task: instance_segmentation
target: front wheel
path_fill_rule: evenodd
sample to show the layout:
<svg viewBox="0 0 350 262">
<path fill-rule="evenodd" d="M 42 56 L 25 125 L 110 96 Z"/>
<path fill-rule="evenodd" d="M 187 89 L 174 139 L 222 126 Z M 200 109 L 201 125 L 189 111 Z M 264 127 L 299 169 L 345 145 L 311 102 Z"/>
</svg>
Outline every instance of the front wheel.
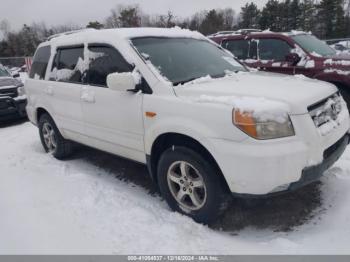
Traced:
<svg viewBox="0 0 350 262">
<path fill-rule="evenodd" d="M 219 171 L 202 156 L 190 149 L 182 147 L 175 147 L 165 151 L 160 158 L 158 165 L 158 181 L 160 190 L 162 195 L 169 205 L 173 210 L 191 217 L 197 222 L 207 224 L 213 222 L 222 214 L 226 207 L 229 199 L 227 190 L 221 178 Z"/>
</svg>

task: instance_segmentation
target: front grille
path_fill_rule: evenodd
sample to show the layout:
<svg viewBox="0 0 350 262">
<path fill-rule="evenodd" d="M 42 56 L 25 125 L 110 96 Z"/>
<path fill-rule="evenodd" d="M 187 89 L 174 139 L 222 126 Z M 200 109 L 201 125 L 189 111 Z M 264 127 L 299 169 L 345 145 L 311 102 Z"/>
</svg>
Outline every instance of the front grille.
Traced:
<svg viewBox="0 0 350 262">
<path fill-rule="evenodd" d="M 14 98 L 18 96 L 18 93 L 17 88 L 7 88 L 5 89 L 0 89 L 0 98 L 5 97 L 9 97 Z"/>
<path fill-rule="evenodd" d="M 8 105 L 6 101 L 0 101 L 0 109 L 3 109 L 8 107 Z"/>
<path fill-rule="evenodd" d="M 336 121 L 340 113 L 343 109 L 344 106 L 346 106 L 339 92 L 313 105 L 308 108 L 309 113 L 316 127 L 318 128 L 330 122 L 335 121 Z"/>
</svg>

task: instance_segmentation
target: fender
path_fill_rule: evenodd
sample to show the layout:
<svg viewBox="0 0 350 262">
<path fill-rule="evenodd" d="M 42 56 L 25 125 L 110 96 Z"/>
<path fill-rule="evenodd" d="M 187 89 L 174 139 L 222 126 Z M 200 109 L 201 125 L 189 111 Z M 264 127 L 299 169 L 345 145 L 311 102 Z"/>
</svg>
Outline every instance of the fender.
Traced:
<svg viewBox="0 0 350 262">
<path fill-rule="evenodd" d="M 193 119 L 189 119 L 178 117 L 169 117 L 161 120 L 149 126 L 145 130 L 145 134 L 144 138 L 145 144 L 145 153 L 150 156 L 152 147 L 157 138 L 163 134 L 170 133 L 175 133 L 187 136 L 196 140 L 204 147 L 209 151 L 212 151 L 213 147 L 210 142 L 209 138 L 221 137 L 220 136 L 215 129 L 211 127 Z M 246 138 L 242 135 L 242 140 Z"/>
</svg>

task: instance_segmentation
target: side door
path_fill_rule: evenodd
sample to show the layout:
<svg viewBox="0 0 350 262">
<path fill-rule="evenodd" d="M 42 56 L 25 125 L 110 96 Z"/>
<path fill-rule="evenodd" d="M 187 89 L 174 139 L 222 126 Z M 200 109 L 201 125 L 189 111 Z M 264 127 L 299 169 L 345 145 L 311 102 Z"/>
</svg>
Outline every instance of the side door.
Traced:
<svg viewBox="0 0 350 262">
<path fill-rule="evenodd" d="M 84 59 L 84 45 L 79 46 L 63 47 L 58 48 L 49 74 L 49 81 L 46 82 L 45 94 L 53 101 L 49 104 L 52 106 L 55 122 L 63 133 L 70 138 L 79 140 L 80 136 L 84 131 L 84 123 L 82 113 L 80 97 L 81 97 L 82 86 L 84 85 L 85 72 L 83 72 L 82 66 Z"/>
<path fill-rule="evenodd" d="M 125 157 L 141 162 L 145 162 L 144 145 L 144 134 L 142 108 L 143 94 L 139 93 L 114 91 L 108 88 L 106 82 L 107 76 L 111 73 L 120 72 L 131 72 L 133 68 L 122 56 L 115 48 L 107 45 L 91 44 L 88 47 L 89 61 L 89 68 L 87 72 L 88 85 L 82 90 L 82 108 L 85 124 L 85 133 L 89 144 L 97 148 Z"/>
<path fill-rule="evenodd" d="M 292 63 L 287 61 L 287 57 L 292 51 L 293 47 L 285 41 L 281 39 L 273 38 L 260 38 L 262 39 L 255 40 L 257 44 L 258 52 L 258 62 L 257 67 L 259 67 L 261 71 L 266 71 L 285 74 L 290 74 L 290 75 L 294 74 L 295 67 Z"/>
</svg>

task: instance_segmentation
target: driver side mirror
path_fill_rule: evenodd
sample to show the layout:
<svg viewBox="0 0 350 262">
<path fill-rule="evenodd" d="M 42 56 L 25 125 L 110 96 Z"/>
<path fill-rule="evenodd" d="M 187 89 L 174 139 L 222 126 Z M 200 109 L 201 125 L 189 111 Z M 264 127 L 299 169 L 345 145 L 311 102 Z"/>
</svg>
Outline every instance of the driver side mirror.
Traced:
<svg viewBox="0 0 350 262">
<path fill-rule="evenodd" d="M 15 78 L 21 77 L 20 76 L 20 74 L 18 73 L 16 73 L 11 76 Z"/>
<path fill-rule="evenodd" d="M 133 76 L 132 73 L 128 72 L 124 73 L 112 73 L 107 76 L 107 86 L 112 90 L 124 92 L 127 91 L 134 91 L 136 86 L 136 84 Z"/>
<path fill-rule="evenodd" d="M 285 59 L 286 61 L 286 62 L 290 63 L 294 66 L 295 66 L 300 62 L 301 58 L 298 54 L 294 53 L 291 53 L 287 55 Z"/>
</svg>

